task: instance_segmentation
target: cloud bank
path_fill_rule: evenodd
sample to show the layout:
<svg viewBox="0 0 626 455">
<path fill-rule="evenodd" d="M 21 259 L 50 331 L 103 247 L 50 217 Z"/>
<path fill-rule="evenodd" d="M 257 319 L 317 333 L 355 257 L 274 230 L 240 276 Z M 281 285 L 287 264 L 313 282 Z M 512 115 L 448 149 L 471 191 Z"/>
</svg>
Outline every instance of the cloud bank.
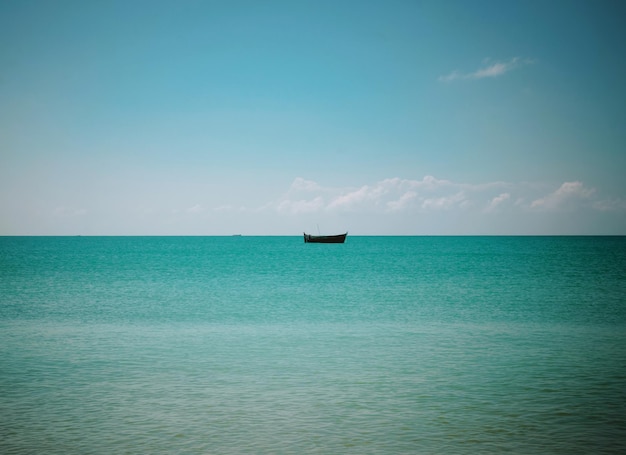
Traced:
<svg viewBox="0 0 626 455">
<path fill-rule="evenodd" d="M 402 235 L 457 235 L 601 234 L 622 235 L 626 234 L 626 200 L 620 197 L 605 197 L 596 189 L 580 181 L 569 181 L 553 184 L 530 182 L 489 181 L 485 182 L 460 182 L 427 175 L 419 179 L 394 177 L 355 186 L 332 186 L 301 177 L 296 177 L 283 193 L 272 199 L 257 198 L 257 205 L 248 205 L 226 195 L 196 194 L 186 200 L 179 198 L 160 205 L 131 204 L 123 207 L 90 207 L 89 211 L 78 207 L 58 206 L 47 215 L 30 214 L 29 226 L 36 226 L 27 235 L 80 233 L 91 235 L 219 235 L 237 233 L 248 235 L 290 235 L 315 228 L 319 223 L 327 233 L 346 229 L 355 234 Z"/>
<path fill-rule="evenodd" d="M 390 178 L 357 187 L 325 187 L 319 183 L 297 177 L 282 197 L 266 205 L 264 209 L 284 214 L 294 214 L 324 212 L 365 213 L 420 213 L 450 211 L 472 211 L 484 213 L 493 213 L 511 211 L 540 212 L 553 212 L 572 211 L 584 209 L 597 210 L 625 210 L 624 204 L 620 201 L 599 199 L 596 190 L 578 181 L 565 182 L 556 188 L 543 184 L 525 182 L 515 183 L 500 181 L 481 183 L 459 183 L 427 175 L 420 180 L 412 179 Z"/>
</svg>

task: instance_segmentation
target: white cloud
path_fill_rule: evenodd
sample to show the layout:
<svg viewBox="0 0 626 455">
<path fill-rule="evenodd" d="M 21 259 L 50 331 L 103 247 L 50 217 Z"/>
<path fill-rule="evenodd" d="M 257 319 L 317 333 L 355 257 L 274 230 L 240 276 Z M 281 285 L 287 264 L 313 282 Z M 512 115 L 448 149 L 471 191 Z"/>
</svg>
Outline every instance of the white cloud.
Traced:
<svg viewBox="0 0 626 455">
<path fill-rule="evenodd" d="M 297 177 L 293 182 L 291 186 L 291 190 L 302 191 L 315 191 L 320 189 L 320 186 L 316 182 L 312 181 L 299 177 Z"/>
<path fill-rule="evenodd" d="M 433 190 L 442 187 L 454 185 L 453 183 L 447 180 L 441 180 L 434 177 L 430 175 L 426 175 L 428 176 L 423 177 L 422 181 L 413 181 L 413 186 L 424 188 L 429 190 Z"/>
<path fill-rule="evenodd" d="M 410 205 L 417 197 L 418 193 L 414 191 L 408 191 L 401 195 L 399 199 L 387 202 L 387 206 L 390 210 L 395 211 L 399 211 L 404 209 Z"/>
<path fill-rule="evenodd" d="M 384 180 L 372 186 L 367 185 L 350 192 L 336 196 L 329 204 L 327 208 L 333 210 L 337 209 L 356 210 L 369 207 L 376 207 L 382 204 L 388 194 L 395 188 L 396 183 L 390 180 Z"/>
<path fill-rule="evenodd" d="M 595 191 L 594 189 L 585 187 L 582 182 L 575 181 L 573 182 L 565 182 L 554 192 L 544 197 L 533 200 L 530 206 L 531 209 L 551 210 L 569 207 L 576 201 L 589 199 Z"/>
<path fill-rule="evenodd" d="M 421 205 L 423 209 L 432 210 L 447 210 L 455 206 L 465 206 L 468 204 L 463 204 L 466 200 L 465 192 L 461 191 L 460 192 L 447 196 L 432 198 L 424 199 Z"/>
<path fill-rule="evenodd" d="M 496 208 L 504 203 L 511 198 L 511 194 L 507 192 L 508 193 L 502 193 L 492 199 L 491 200 L 488 205 L 486 209 L 486 211 L 492 211 L 496 209 Z"/>
<path fill-rule="evenodd" d="M 186 211 L 188 213 L 196 214 L 204 211 L 204 209 L 201 204 L 197 204 L 193 206 L 188 208 Z"/>
<path fill-rule="evenodd" d="M 317 182 L 300 178 L 295 179 L 282 196 L 261 206 L 254 208 L 223 206 L 214 210 L 231 213 L 243 213 L 269 216 L 280 215 L 284 223 L 288 222 L 285 216 L 293 219 L 340 220 L 347 214 L 370 217 L 377 220 L 400 219 L 434 220 L 459 214 L 477 220 L 486 213 L 506 213 L 507 219 L 517 219 L 519 223 L 531 223 L 540 214 L 558 213 L 564 210 L 577 211 L 583 216 L 588 216 L 590 212 L 615 212 L 626 213 L 626 203 L 623 199 L 611 200 L 602 200 L 598 198 L 595 190 L 578 181 L 565 182 L 556 189 L 546 191 L 546 185 L 535 182 L 510 182 L 498 181 L 473 183 L 457 182 L 428 175 L 420 179 L 389 178 L 355 187 L 339 187 L 325 186 Z"/>
<path fill-rule="evenodd" d="M 382 213 L 387 212 L 447 210 L 453 207 L 466 207 L 472 204 L 467 194 L 488 191 L 493 192 L 495 188 L 502 188 L 501 182 L 474 185 L 453 182 L 428 175 L 421 180 L 390 178 L 355 188 L 340 188 L 324 187 L 315 182 L 297 178 L 282 198 L 266 206 L 282 213 L 308 213 L 325 211 L 334 212 L 373 212 Z"/>
<path fill-rule="evenodd" d="M 453 71 L 449 74 L 438 77 L 439 81 L 446 82 L 451 82 L 456 80 L 473 79 L 478 79 L 499 77 L 512 70 L 528 64 L 534 63 L 533 60 L 516 57 L 505 61 L 492 63 L 473 72 L 467 73 L 462 73 L 457 70 Z"/>
<path fill-rule="evenodd" d="M 310 200 L 298 200 L 292 201 L 287 199 L 282 201 L 275 207 L 278 212 L 286 213 L 285 212 L 294 214 L 315 212 L 323 208 L 324 204 L 324 199 L 318 196 Z"/>
<path fill-rule="evenodd" d="M 516 65 L 516 59 L 514 59 L 509 62 L 501 63 L 501 62 L 493 64 L 485 68 L 480 69 L 471 75 L 472 78 L 477 79 L 488 77 L 496 77 L 502 75 L 511 69 Z"/>
</svg>

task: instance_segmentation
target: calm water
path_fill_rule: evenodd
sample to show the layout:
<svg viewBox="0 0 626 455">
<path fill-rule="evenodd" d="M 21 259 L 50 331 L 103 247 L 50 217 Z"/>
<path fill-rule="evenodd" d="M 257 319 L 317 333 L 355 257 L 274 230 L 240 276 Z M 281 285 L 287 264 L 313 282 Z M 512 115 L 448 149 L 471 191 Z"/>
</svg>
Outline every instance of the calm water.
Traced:
<svg viewBox="0 0 626 455">
<path fill-rule="evenodd" d="M 156 453 L 222 454 L 265 453 L 375 454 L 587 454 L 626 453 L 626 237 L 349 237 L 345 245 L 304 244 L 300 237 L 118 237 L 0 238 L 0 452 L 65 454 Z"/>
</svg>

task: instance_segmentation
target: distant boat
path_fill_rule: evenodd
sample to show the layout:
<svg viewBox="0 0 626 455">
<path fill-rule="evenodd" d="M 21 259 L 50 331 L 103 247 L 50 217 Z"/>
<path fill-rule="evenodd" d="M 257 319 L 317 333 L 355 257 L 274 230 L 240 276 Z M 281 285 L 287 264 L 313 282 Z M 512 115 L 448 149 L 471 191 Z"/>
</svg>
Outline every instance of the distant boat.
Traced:
<svg viewBox="0 0 626 455">
<path fill-rule="evenodd" d="M 319 235 L 317 236 L 304 233 L 304 243 L 344 243 L 348 233 L 347 233 L 336 235 L 331 235 L 325 236 Z"/>
</svg>

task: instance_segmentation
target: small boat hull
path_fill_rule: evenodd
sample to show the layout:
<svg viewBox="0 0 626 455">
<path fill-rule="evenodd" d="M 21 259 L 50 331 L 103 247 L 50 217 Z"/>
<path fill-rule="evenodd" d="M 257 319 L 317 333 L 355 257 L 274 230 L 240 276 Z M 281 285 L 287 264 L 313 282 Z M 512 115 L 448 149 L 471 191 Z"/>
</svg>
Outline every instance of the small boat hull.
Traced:
<svg viewBox="0 0 626 455">
<path fill-rule="evenodd" d="M 346 233 L 338 235 L 320 236 L 316 236 L 304 233 L 304 243 L 344 243 L 347 236 L 347 231 Z"/>
</svg>

